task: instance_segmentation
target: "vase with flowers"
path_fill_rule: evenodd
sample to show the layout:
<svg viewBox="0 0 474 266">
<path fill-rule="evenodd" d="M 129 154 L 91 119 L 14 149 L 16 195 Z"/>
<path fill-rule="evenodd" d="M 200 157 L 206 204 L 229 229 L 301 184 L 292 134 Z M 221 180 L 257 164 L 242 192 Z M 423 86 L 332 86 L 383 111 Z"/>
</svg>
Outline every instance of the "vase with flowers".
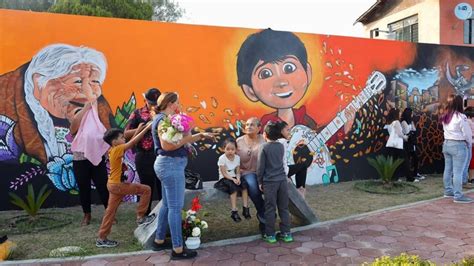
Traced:
<svg viewBox="0 0 474 266">
<path fill-rule="evenodd" d="M 192 206 L 187 212 L 183 211 L 183 220 L 182 225 L 183 235 L 187 248 L 191 249 L 195 249 L 199 248 L 201 242 L 200 239 L 203 230 L 208 228 L 207 222 L 199 218 L 197 214 L 201 208 L 200 202 L 198 197 L 195 197 L 192 201 Z"/>
</svg>

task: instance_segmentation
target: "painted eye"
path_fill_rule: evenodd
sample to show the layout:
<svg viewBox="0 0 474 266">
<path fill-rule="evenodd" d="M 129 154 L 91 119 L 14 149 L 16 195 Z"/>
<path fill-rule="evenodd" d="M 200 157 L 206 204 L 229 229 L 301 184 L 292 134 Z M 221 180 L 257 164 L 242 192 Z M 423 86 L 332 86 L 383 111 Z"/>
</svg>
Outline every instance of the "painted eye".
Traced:
<svg viewBox="0 0 474 266">
<path fill-rule="evenodd" d="M 271 70 L 266 68 L 265 68 L 261 70 L 258 75 L 259 79 L 266 79 L 272 76 L 273 76 L 273 74 Z"/>
<path fill-rule="evenodd" d="M 288 74 L 293 73 L 296 69 L 296 65 L 292 63 L 288 62 L 283 65 L 283 69 L 284 73 Z"/>
</svg>

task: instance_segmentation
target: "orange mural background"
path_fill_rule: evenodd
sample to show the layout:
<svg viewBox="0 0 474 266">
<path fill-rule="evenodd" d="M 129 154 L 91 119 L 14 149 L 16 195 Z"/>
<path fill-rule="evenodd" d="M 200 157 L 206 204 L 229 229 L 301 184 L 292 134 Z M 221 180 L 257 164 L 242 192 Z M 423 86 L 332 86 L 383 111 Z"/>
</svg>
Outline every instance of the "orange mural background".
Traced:
<svg viewBox="0 0 474 266">
<path fill-rule="evenodd" d="M 156 87 L 163 91 L 179 91 L 184 107 L 201 107 L 193 116 L 205 115 L 211 124 L 206 124 L 197 118 L 198 126 L 224 126 L 223 119 L 243 119 L 252 115 L 259 116 L 274 111 L 260 103 L 253 103 L 246 99 L 237 83 L 236 70 L 236 56 L 241 44 L 248 35 L 259 30 L 220 27 L 200 26 L 166 23 L 53 14 L 4 10 L 0 10 L 0 75 L 13 70 L 30 60 L 41 48 L 54 43 L 62 43 L 93 48 L 105 54 L 108 64 L 106 79 L 103 85 L 103 94 L 109 102 L 113 110 L 128 100 L 132 92 L 136 94 L 138 107 L 144 103 L 141 93 L 150 87 Z M 412 63 L 416 55 L 416 46 L 410 43 L 391 42 L 332 36 L 297 33 L 307 48 L 309 61 L 313 69 L 313 79 L 304 98 L 298 105 L 306 105 L 309 114 L 320 124 L 325 124 L 333 118 L 336 112 L 344 107 L 363 87 L 367 78 L 373 70 L 392 71 L 403 68 Z M 232 110 L 232 116 L 225 112 L 226 107 Z M 203 110 L 201 101 L 206 103 L 207 108 Z M 214 105 L 211 97 L 215 98 Z"/>
</svg>

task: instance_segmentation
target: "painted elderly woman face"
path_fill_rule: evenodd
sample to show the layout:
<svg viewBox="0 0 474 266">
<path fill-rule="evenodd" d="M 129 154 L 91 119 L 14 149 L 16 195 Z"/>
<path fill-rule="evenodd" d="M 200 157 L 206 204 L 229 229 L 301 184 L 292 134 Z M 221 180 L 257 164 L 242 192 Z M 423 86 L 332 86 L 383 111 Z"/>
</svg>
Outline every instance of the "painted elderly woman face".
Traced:
<svg viewBox="0 0 474 266">
<path fill-rule="evenodd" d="M 83 63 L 73 66 L 69 74 L 59 78 L 51 80 L 46 84 L 44 88 L 39 89 L 35 85 L 34 95 L 39 101 L 43 108 L 44 108 L 52 115 L 58 118 L 71 120 L 75 114 L 87 104 L 96 101 L 101 94 L 101 85 L 99 79 L 100 75 L 100 71 L 94 64 Z"/>
</svg>

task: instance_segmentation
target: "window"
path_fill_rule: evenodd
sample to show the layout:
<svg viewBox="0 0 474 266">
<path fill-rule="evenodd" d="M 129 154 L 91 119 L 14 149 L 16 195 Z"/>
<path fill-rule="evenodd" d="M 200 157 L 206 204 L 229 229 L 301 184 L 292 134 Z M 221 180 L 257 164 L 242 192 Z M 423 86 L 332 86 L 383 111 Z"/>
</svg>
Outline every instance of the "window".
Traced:
<svg viewBox="0 0 474 266">
<path fill-rule="evenodd" d="M 415 15 L 390 24 L 388 25 L 389 31 L 394 32 L 395 34 L 395 40 L 414 42 L 418 42 L 418 17 L 419 16 Z"/>
<path fill-rule="evenodd" d="M 464 21 L 464 43 L 467 44 L 474 44 L 474 19 L 471 18 Z"/>
<path fill-rule="evenodd" d="M 380 37 L 379 36 L 379 28 L 376 28 L 370 31 L 370 38 Z"/>
</svg>

